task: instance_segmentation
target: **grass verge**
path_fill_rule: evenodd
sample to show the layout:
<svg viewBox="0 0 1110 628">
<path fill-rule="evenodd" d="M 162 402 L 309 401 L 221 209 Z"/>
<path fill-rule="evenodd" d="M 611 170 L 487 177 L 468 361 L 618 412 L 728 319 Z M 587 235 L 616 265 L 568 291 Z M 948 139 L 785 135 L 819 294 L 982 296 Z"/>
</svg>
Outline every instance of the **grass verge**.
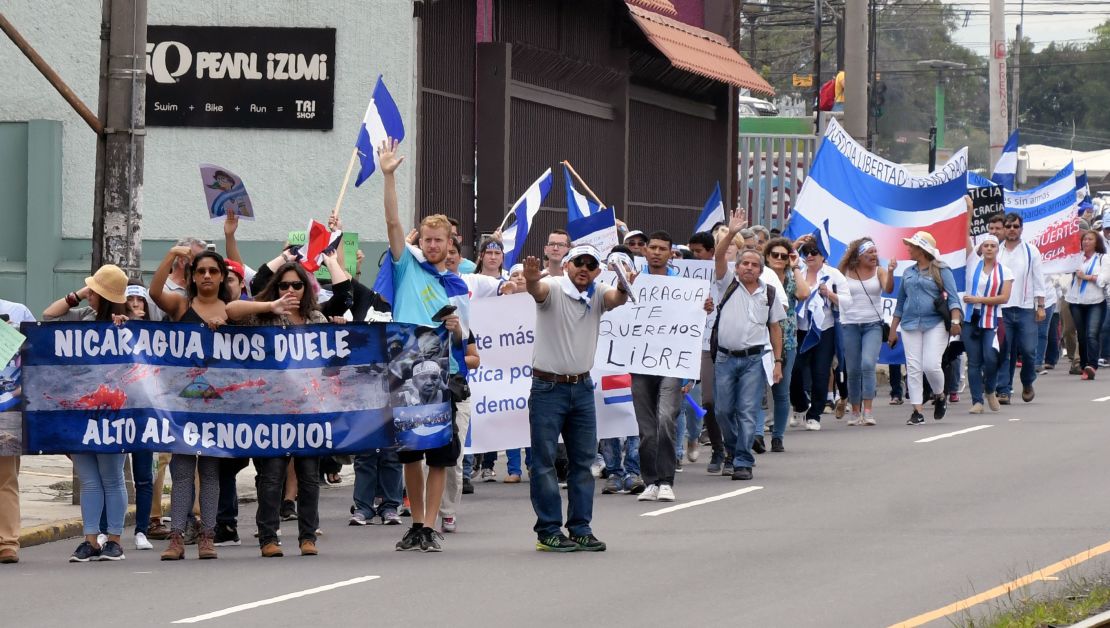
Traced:
<svg viewBox="0 0 1110 628">
<path fill-rule="evenodd" d="M 965 617 L 954 624 L 963 628 L 1052 628 L 1071 625 L 1110 608 L 1110 573 L 1097 577 L 1072 580 L 1049 595 L 1018 598 L 1016 594 L 1000 602 L 993 612 L 982 618 Z"/>
</svg>

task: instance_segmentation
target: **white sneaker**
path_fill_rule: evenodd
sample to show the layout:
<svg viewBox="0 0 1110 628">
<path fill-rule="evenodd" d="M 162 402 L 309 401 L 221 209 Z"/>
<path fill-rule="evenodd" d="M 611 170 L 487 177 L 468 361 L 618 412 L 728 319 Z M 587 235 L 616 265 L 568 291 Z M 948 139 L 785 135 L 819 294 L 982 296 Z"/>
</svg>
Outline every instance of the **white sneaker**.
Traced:
<svg viewBox="0 0 1110 628">
<path fill-rule="evenodd" d="M 789 427 L 797 427 L 801 425 L 801 413 L 793 413 L 788 423 Z"/>
<path fill-rule="evenodd" d="M 594 461 L 591 465 L 591 474 L 595 479 L 599 479 L 603 470 L 604 470 L 605 466 L 604 460 L 600 456 L 596 456 Z"/>
<path fill-rule="evenodd" d="M 669 485 L 659 485 L 657 492 L 657 500 L 663 502 L 674 502 L 676 498 L 673 488 Z"/>
<path fill-rule="evenodd" d="M 816 420 L 810 419 L 806 421 L 805 427 L 807 431 L 820 431 L 821 427 L 821 423 Z"/>
<path fill-rule="evenodd" d="M 102 533 L 97 535 L 97 542 L 98 546 L 103 547 L 108 540 L 107 534 Z"/>
<path fill-rule="evenodd" d="M 848 426 L 858 426 L 863 424 L 863 420 L 861 415 L 857 414 L 853 414 L 851 419 L 845 423 Z"/>
<path fill-rule="evenodd" d="M 659 486 L 655 485 L 651 485 L 646 487 L 644 491 L 637 497 L 637 501 L 659 501 Z M 672 499 L 673 497 L 673 491 L 672 493 Z"/>
<path fill-rule="evenodd" d="M 145 534 L 141 532 L 137 532 L 135 536 L 135 546 L 136 550 L 152 550 L 153 546 L 147 538 Z"/>
<path fill-rule="evenodd" d="M 870 412 L 865 412 L 862 419 L 861 424 L 865 426 L 872 426 L 876 425 L 876 421 L 873 414 Z"/>
</svg>

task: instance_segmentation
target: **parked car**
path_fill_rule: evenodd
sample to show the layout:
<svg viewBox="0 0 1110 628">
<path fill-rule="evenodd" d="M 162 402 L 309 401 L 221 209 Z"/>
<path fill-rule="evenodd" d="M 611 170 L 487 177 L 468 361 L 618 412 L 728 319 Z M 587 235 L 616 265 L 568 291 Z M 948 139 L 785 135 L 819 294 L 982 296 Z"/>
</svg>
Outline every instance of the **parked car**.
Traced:
<svg viewBox="0 0 1110 628">
<path fill-rule="evenodd" d="M 777 116 L 779 112 L 775 104 L 765 100 L 749 96 L 738 96 L 738 111 L 740 116 L 754 117 L 759 116 Z"/>
</svg>

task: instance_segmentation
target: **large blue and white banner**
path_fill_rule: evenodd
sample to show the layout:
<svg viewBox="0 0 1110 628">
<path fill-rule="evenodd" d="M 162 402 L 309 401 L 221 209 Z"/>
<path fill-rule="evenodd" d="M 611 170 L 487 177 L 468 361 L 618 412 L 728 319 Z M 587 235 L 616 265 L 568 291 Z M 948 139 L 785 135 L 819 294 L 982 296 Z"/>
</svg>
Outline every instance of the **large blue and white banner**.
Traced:
<svg viewBox="0 0 1110 628">
<path fill-rule="evenodd" d="M 1070 273 L 1076 270 L 1081 260 L 1076 179 L 1073 162 L 1069 164 L 1054 176 L 1033 189 L 1022 191 L 1003 190 L 1004 210 L 1020 214 L 1023 220 L 1022 240 L 1036 246 L 1042 255 L 1042 269 L 1045 274 Z M 968 187 L 981 187 L 992 184 L 989 180 L 973 173 L 968 178 Z"/>
<path fill-rule="evenodd" d="M 447 384 L 447 344 L 445 331 L 396 323 L 317 325 L 301 327 L 222 327 L 214 332 L 199 324 L 131 322 L 119 327 L 106 323 L 25 323 L 21 329 L 28 338 L 22 352 L 22 384 L 24 399 L 24 449 L 30 453 L 50 453 L 154 451 L 228 457 L 265 457 L 354 453 L 386 447 L 429 449 L 448 443 L 454 427 Z"/>
<path fill-rule="evenodd" d="M 902 240 L 919 231 L 927 231 L 934 236 L 942 261 L 952 269 L 958 289 L 963 290 L 966 259 L 967 216 L 965 199 L 967 182 L 966 149 L 961 149 L 946 163 L 926 177 L 914 177 L 904 168 L 869 152 L 845 132 L 834 120 L 830 122 L 794 208 L 785 236 L 792 239 L 822 231 L 827 234 L 828 264 L 836 266 L 851 241 L 867 236 L 875 241 L 883 267 L 891 257 L 899 260 L 894 294 L 884 294 L 883 317 L 889 322 L 902 272 L 913 264 Z M 895 363 L 902 361 L 900 346 L 894 354 L 884 346 L 880 362 Z"/>
</svg>

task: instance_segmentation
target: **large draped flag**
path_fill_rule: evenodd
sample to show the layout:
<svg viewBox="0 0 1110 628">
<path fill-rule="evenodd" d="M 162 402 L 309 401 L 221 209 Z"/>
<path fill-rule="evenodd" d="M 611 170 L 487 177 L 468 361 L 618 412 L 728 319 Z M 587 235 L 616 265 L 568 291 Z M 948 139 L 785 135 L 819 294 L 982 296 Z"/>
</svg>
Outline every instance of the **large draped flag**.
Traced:
<svg viewBox="0 0 1110 628">
<path fill-rule="evenodd" d="M 356 140 L 356 146 L 360 163 L 360 168 L 355 184 L 357 188 L 376 171 L 379 162 L 377 157 L 376 148 L 389 137 L 400 142 L 404 137 L 405 131 L 399 110 L 382 79 L 379 75 Z"/>
<path fill-rule="evenodd" d="M 698 219 L 694 229 L 694 233 L 709 231 L 717 222 L 726 222 L 726 217 L 719 182 L 717 182 L 714 191 L 707 201 Z"/>
<path fill-rule="evenodd" d="M 1054 176 L 1033 189 L 1022 191 L 1004 190 L 1004 205 L 1007 212 L 1017 213 L 1023 217 L 1023 241 L 1036 245 L 1042 256 L 1042 268 L 1045 274 L 1070 273 L 1076 269 L 1081 259 L 1074 164 L 1070 163 Z M 968 186 L 973 187 L 983 187 L 992 183 L 982 177 L 971 173 L 968 178 Z"/>
<path fill-rule="evenodd" d="M 590 216 L 597 212 L 603 206 L 593 200 L 588 198 L 576 189 L 574 185 L 571 173 L 564 163 L 564 172 L 566 192 L 566 201 L 568 212 L 568 223 L 580 219 Z"/>
<path fill-rule="evenodd" d="M 515 218 L 513 224 L 502 229 L 502 242 L 504 249 L 504 267 L 511 268 L 521 256 L 530 227 L 534 218 L 553 185 L 553 172 L 549 167 L 525 192 L 514 205 L 509 214 Z"/>
<path fill-rule="evenodd" d="M 1015 129 L 1008 139 L 1003 148 L 1002 152 L 990 178 L 994 182 L 1001 185 L 1005 188 L 1011 190 L 1016 189 L 1017 154 L 1019 139 L 1019 131 Z"/>
<path fill-rule="evenodd" d="M 903 270 L 911 265 L 903 240 L 922 230 L 934 235 L 943 262 L 952 268 L 958 289 L 963 290 L 967 228 L 965 196 L 967 183 L 967 150 L 962 149 L 936 171 L 924 177 L 915 177 L 903 167 L 869 152 L 850 137 L 835 120 L 830 122 L 790 217 L 785 236 L 791 239 L 810 234 L 827 235 L 828 263 L 835 266 L 851 241 L 866 236 L 875 240 L 883 266 L 891 256 L 901 260 L 896 275 L 896 290 Z M 901 351 L 888 352 L 885 345 L 880 360 L 885 363 L 898 363 Z M 888 320 L 896 293 L 884 295 L 883 316 Z"/>
</svg>

